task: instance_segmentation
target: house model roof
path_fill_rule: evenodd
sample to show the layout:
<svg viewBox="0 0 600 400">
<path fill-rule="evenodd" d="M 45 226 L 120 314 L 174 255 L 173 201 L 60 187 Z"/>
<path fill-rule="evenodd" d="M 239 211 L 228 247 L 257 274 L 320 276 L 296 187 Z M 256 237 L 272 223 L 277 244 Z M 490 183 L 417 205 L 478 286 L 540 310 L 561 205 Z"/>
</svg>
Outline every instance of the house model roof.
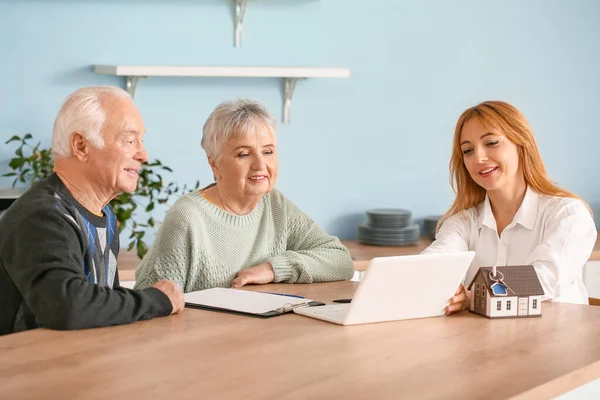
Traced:
<svg viewBox="0 0 600 400">
<path fill-rule="evenodd" d="M 511 266 L 497 267 L 497 271 L 503 275 L 503 281 L 508 287 L 507 292 L 507 296 L 527 296 L 544 295 L 544 291 L 540 283 L 534 268 L 532 265 L 519 265 L 517 266 Z M 491 287 L 496 281 L 490 278 L 492 267 L 481 267 L 469 285 L 470 290 L 480 273 L 482 275 L 490 296 L 495 297 Z"/>
</svg>

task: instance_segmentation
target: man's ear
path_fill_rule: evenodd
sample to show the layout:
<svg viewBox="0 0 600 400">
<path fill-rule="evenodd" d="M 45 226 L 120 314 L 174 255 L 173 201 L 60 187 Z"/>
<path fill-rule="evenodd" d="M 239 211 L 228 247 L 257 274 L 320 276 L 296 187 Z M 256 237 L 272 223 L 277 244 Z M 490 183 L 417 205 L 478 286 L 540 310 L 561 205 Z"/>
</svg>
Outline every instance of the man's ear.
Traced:
<svg viewBox="0 0 600 400">
<path fill-rule="evenodd" d="M 81 133 L 76 131 L 72 133 L 70 140 L 70 145 L 72 154 L 76 157 L 83 162 L 87 162 L 89 154 L 89 144 L 86 140 Z"/>
<path fill-rule="evenodd" d="M 212 169 L 215 180 L 219 180 L 220 179 L 220 175 L 218 167 L 216 161 L 212 157 L 208 157 L 208 161 L 209 165 L 211 168 Z"/>
</svg>

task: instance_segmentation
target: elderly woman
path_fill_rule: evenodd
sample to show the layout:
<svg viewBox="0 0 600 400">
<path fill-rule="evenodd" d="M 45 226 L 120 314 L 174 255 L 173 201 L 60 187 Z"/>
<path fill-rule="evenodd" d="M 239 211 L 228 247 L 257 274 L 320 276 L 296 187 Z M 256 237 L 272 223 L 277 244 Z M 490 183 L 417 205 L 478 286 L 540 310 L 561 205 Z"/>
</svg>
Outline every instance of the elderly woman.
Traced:
<svg viewBox="0 0 600 400">
<path fill-rule="evenodd" d="M 300 210 L 274 187 L 278 171 L 276 125 L 274 118 L 259 102 L 245 99 L 221 103 L 209 117 L 204 126 L 201 144 L 206 153 L 216 182 L 204 188 L 181 197 L 169 210 L 151 249 L 136 272 L 136 288 L 147 288 L 162 279 L 169 279 L 175 282 L 186 292 L 218 287 L 239 287 L 249 284 L 264 284 L 272 282 L 308 283 L 351 279 L 353 275 L 353 263 L 348 251 L 337 238 L 327 234 L 309 217 Z"/>
</svg>

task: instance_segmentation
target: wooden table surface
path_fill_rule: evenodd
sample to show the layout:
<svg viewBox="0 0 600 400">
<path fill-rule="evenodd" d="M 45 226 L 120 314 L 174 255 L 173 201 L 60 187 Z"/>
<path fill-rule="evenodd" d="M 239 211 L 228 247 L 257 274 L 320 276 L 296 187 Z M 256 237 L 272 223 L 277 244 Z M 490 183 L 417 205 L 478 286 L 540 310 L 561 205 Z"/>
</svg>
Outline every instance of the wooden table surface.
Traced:
<svg viewBox="0 0 600 400">
<path fill-rule="evenodd" d="M 342 242 L 349 250 L 354 260 L 354 266 L 356 271 L 365 271 L 373 257 L 379 257 L 405 255 L 412 255 L 421 253 L 425 248 L 431 244 L 431 240 L 422 237 L 417 245 L 405 246 L 379 246 L 362 244 L 356 240 L 342 240 Z M 134 273 L 140 261 L 134 252 L 128 252 L 123 249 L 120 253 L 118 261 L 120 277 L 121 281 L 128 281 L 135 280 Z M 591 255 L 589 260 L 600 260 L 600 234 Z"/>
<path fill-rule="evenodd" d="M 600 376 L 600 307 L 543 302 L 543 318 L 489 320 L 466 312 L 454 316 L 344 327 L 294 314 L 264 319 L 201 310 L 187 309 L 179 315 L 115 327 L 65 332 L 41 329 L 0 337 L 0 397 L 11 399 L 59 398 L 94 399 L 129 398 L 218 399 L 398 399 L 531 398 L 549 398 L 574 388 Z M 250 289 L 293 293 L 324 301 L 352 296 L 357 283 L 345 281 L 307 285 L 270 285 Z"/>
<path fill-rule="evenodd" d="M 382 257 L 408 255 L 414 255 L 419 254 L 433 242 L 429 239 L 421 238 L 417 245 L 403 246 L 380 246 L 363 244 L 356 240 L 342 240 L 342 242 L 349 250 L 354 260 L 354 269 L 357 271 L 366 271 L 367 268 L 371 260 L 376 257 Z"/>
</svg>

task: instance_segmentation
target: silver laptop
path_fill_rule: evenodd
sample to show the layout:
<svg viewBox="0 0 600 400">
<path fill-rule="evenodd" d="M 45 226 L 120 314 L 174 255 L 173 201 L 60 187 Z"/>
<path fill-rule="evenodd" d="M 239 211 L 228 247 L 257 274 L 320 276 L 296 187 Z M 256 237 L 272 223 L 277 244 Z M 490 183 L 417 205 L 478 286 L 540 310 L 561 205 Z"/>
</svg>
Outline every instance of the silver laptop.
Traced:
<svg viewBox="0 0 600 400">
<path fill-rule="evenodd" d="M 342 325 L 350 325 L 431 317 L 444 315 L 449 300 L 462 282 L 475 254 L 471 251 L 466 252 L 373 258 L 350 303 L 294 309 L 294 313 Z"/>
</svg>

